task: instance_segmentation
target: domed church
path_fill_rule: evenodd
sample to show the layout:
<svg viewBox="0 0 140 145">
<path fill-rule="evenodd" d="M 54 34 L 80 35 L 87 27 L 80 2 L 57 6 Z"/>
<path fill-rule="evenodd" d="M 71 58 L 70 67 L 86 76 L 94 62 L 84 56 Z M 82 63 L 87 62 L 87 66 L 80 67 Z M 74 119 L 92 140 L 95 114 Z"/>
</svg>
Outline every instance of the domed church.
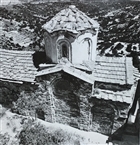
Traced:
<svg viewBox="0 0 140 145">
<path fill-rule="evenodd" d="M 90 18 L 84 13 L 77 9 L 75 6 L 71 5 L 54 16 L 52 19 L 42 26 L 44 30 L 45 52 L 47 57 L 52 61 L 48 64 L 47 62 L 39 65 L 39 71 L 35 67 L 32 58 L 33 51 L 18 51 L 1 49 L 0 77 L 0 81 L 2 96 L 5 92 L 3 91 L 8 89 L 7 93 L 14 92 L 12 89 L 18 87 L 19 99 L 24 91 L 25 97 L 29 96 L 30 100 L 33 99 L 34 105 L 30 102 L 26 103 L 26 99 L 24 99 L 19 111 L 22 116 L 24 108 L 30 116 L 37 116 L 38 118 L 42 118 L 46 121 L 51 122 L 56 122 L 69 125 L 82 130 L 93 131 L 99 132 L 103 134 L 110 135 L 117 131 L 121 127 L 128 123 L 134 124 L 136 120 L 136 114 L 138 103 L 135 93 L 137 88 L 138 81 L 140 77 L 134 75 L 134 68 L 132 64 L 132 59 L 127 57 L 114 57 L 96 56 L 97 39 L 99 27 L 98 22 Z M 41 116 L 39 112 L 43 112 L 43 117 L 39 117 Z M 17 98 L 16 102 L 20 101 Z M 29 104 L 25 106 L 22 104 Z M 17 107 L 18 109 L 18 102 Z"/>
<path fill-rule="evenodd" d="M 60 12 L 42 27 L 46 30 L 45 35 L 45 45 L 46 55 L 51 59 L 53 63 L 59 63 L 62 58 L 67 58 L 68 61 L 73 64 L 81 64 L 85 61 L 95 61 L 96 53 L 97 37 L 98 33 L 99 25 L 96 21 L 90 18 L 80 11 L 73 5 L 72 5 Z"/>
</svg>

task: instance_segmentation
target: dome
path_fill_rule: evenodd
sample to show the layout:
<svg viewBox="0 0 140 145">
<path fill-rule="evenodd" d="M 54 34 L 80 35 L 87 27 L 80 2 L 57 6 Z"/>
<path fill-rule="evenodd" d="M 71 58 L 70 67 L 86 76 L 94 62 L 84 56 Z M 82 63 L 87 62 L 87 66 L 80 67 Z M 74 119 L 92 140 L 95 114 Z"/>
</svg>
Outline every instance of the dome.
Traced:
<svg viewBox="0 0 140 145">
<path fill-rule="evenodd" d="M 92 19 L 86 15 L 86 14 L 79 10 L 73 5 L 72 5 L 67 8 L 63 10 L 62 10 L 58 13 L 49 21 L 45 24 L 44 23 L 43 28 L 49 32 L 50 33 L 61 30 L 73 32 L 71 33 L 78 33 L 80 31 L 88 29 L 95 29 L 99 28 L 99 26 L 98 22 Z"/>
</svg>

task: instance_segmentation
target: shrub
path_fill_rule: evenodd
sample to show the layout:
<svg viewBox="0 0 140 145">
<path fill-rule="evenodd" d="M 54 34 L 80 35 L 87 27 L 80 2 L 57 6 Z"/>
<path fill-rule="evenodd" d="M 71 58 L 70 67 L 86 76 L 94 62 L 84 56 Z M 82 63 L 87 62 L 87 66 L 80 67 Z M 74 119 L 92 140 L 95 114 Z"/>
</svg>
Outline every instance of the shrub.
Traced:
<svg viewBox="0 0 140 145">
<path fill-rule="evenodd" d="M 26 126 L 24 123 L 24 127 L 22 131 L 21 131 L 19 136 L 20 142 L 21 145 L 64 145 L 68 143 L 73 142 L 72 144 L 75 144 L 75 142 L 79 142 L 78 137 L 80 137 L 76 135 L 63 130 L 64 129 L 57 129 L 50 127 L 46 127 L 42 125 L 39 123 L 35 123 L 34 121 L 30 120 L 26 123 Z"/>
<path fill-rule="evenodd" d="M 7 145 L 10 139 L 10 137 L 6 132 L 4 135 L 0 134 L 0 144 L 3 145 Z"/>
</svg>

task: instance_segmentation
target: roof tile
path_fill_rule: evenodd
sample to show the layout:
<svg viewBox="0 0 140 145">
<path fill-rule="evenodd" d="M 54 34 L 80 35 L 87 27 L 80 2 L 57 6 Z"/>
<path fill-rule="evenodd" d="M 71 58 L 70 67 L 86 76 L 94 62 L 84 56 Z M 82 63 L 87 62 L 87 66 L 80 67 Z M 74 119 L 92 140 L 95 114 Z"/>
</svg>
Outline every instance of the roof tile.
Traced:
<svg viewBox="0 0 140 145">
<path fill-rule="evenodd" d="M 99 28 L 99 26 L 98 22 L 90 18 L 82 12 L 80 11 L 76 8 L 72 6 L 70 6 L 70 7 L 60 11 L 60 12 L 53 17 L 50 21 L 43 25 L 43 28 L 47 30 L 50 34 L 51 33 L 55 31 L 62 30 L 66 30 L 74 33 L 78 33 L 79 30 L 84 30 L 88 28 L 92 29 L 95 28 Z M 60 22 L 64 25 L 60 25 L 56 22 Z"/>
<path fill-rule="evenodd" d="M 133 69 L 131 59 L 120 58 L 102 57 L 97 56 L 96 59 L 94 71 L 94 76 L 92 75 L 87 74 L 77 71 L 79 69 L 72 69 L 72 67 L 69 68 L 71 69 L 66 69 L 67 71 L 71 73 L 75 73 L 76 76 L 78 76 L 86 81 L 86 76 L 88 80 L 88 82 L 93 82 L 95 79 L 95 81 L 111 83 L 118 84 L 133 84 Z M 32 59 L 32 54 L 35 52 L 25 51 L 21 51 L 5 50 L 1 49 L 0 65 L 0 78 L 3 79 L 12 79 L 21 81 L 28 80 L 29 80 L 28 76 L 31 77 L 30 80 L 34 81 L 36 73 L 37 74 L 43 75 L 53 72 L 61 70 L 63 69 L 54 69 L 49 71 L 49 69 L 47 70 L 48 69 L 39 72 L 35 71 L 38 70 L 34 67 Z M 128 65 L 127 66 L 127 61 L 130 64 Z M 121 66 L 123 67 L 119 67 L 119 65 Z M 85 64 L 88 65 L 88 63 Z"/>
<path fill-rule="evenodd" d="M 18 81 L 25 81 L 34 82 L 35 76 L 37 69 L 34 67 L 32 59 L 32 54 L 35 52 L 27 51 L 19 51 L 7 50 L 1 49 L 0 56 L 0 60 L 2 60 L 2 62 L 0 68 L 0 78 L 2 79 Z M 30 78 L 29 80 L 29 76 L 33 76 Z"/>
<path fill-rule="evenodd" d="M 128 58 L 120 57 L 121 58 L 117 57 L 116 58 L 114 57 L 106 57 L 102 56 L 104 57 L 97 56 L 96 58 L 95 67 L 94 74 L 95 72 L 95 80 L 98 81 L 106 82 L 110 83 L 125 84 L 133 84 L 133 77 L 129 77 L 131 76 L 133 76 L 132 66 L 131 63 L 132 65 L 132 60 L 129 59 L 128 62 L 129 60 L 129 66 L 128 64 L 126 68 L 126 62 L 127 64 L 126 59 Z M 127 75 L 128 77 L 126 77 Z"/>
</svg>

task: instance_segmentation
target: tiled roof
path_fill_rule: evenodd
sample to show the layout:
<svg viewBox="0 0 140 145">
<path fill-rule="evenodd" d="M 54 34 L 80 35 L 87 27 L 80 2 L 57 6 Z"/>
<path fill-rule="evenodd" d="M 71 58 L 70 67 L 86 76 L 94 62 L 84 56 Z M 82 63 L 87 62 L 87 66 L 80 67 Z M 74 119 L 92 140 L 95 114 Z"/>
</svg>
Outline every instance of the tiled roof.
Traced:
<svg viewBox="0 0 140 145">
<path fill-rule="evenodd" d="M 85 69 L 85 66 L 78 67 L 73 65 L 68 67 L 66 67 L 63 65 L 59 65 L 59 64 L 55 66 L 49 67 L 41 71 L 37 72 L 37 69 L 34 67 L 32 59 L 32 54 L 35 52 L 25 51 L 19 51 L 7 50 L 1 49 L 0 52 L 0 79 L 27 82 L 34 82 L 35 78 L 35 76 L 43 75 L 51 73 L 54 73 L 63 70 L 63 71 L 90 83 L 93 85 L 94 81 L 110 83 L 123 85 L 126 84 L 133 84 L 133 69 L 132 62 L 131 58 L 126 58 L 120 57 L 122 58 L 102 57 L 96 57 L 95 67 L 93 73 L 94 74 L 88 74 L 83 71 L 82 72 L 79 68 Z M 90 66 L 87 70 L 91 67 L 93 66 L 91 64 Z"/>
<path fill-rule="evenodd" d="M 32 54 L 35 52 L 27 51 L 18 51 L 8 50 L 0 49 L 0 79 L 3 80 L 19 82 L 34 82 L 35 78 L 35 75 L 37 71 L 38 70 L 34 67 L 32 59 Z"/>
<path fill-rule="evenodd" d="M 90 29 L 99 28 L 99 26 L 98 22 L 94 20 L 89 17 L 84 13 L 79 10 L 74 6 L 69 6 L 69 8 L 67 8 L 63 10 L 62 10 L 51 19 L 50 21 L 43 25 L 43 28 L 49 32 L 50 33 L 55 32 L 53 31 L 64 30 L 69 31 L 75 33 L 77 33 L 82 30 Z"/>
<path fill-rule="evenodd" d="M 82 71 L 71 66 L 68 67 L 68 66 L 57 64 L 59 65 L 54 66 L 56 67 L 48 68 L 38 72 L 36 76 L 40 76 L 45 75 L 52 73 L 59 72 L 59 71 L 63 71 L 69 74 L 78 78 L 91 84 L 95 83 L 94 82 L 94 77 L 93 77 L 90 75 Z"/>
<path fill-rule="evenodd" d="M 96 97 L 97 99 L 112 100 L 112 101 L 124 103 L 124 102 L 128 104 L 131 104 L 131 106 L 134 99 L 135 93 L 137 87 L 137 83 L 133 85 L 132 85 L 131 89 L 123 91 L 115 92 L 107 90 L 99 89 L 98 89 L 95 91 L 94 92 L 92 96 L 92 97 Z"/>
<path fill-rule="evenodd" d="M 45 69 L 39 72 L 38 73 L 39 76 L 60 71 L 61 70 L 74 76 L 89 83 L 94 84 L 94 81 L 103 82 L 107 83 L 118 84 L 123 85 L 128 84 L 132 85 L 134 83 L 133 72 L 132 60 L 131 58 L 127 58 L 119 57 L 121 58 L 103 57 L 98 57 L 100 56 L 96 57 L 95 66 L 93 69 L 94 70 L 92 74 L 85 73 L 85 72 L 78 69 L 77 70 L 77 66 L 72 65 L 68 67 L 63 67 L 66 65 L 57 65 L 56 67 L 48 69 Z M 90 68 L 94 66 L 90 65 L 91 66 L 87 68 Z M 85 65 L 88 66 L 88 63 Z"/>
<path fill-rule="evenodd" d="M 63 67 L 57 66 L 53 67 L 45 69 L 44 69 L 40 71 L 36 74 L 36 77 L 45 75 L 58 72 L 64 69 L 61 68 Z"/>
<path fill-rule="evenodd" d="M 133 72 L 132 58 L 124 57 L 98 57 L 100 56 L 96 57 L 95 67 L 94 72 L 94 77 L 96 81 L 109 83 L 122 84 L 132 84 L 134 83 Z"/>
<path fill-rule="evenodd" d="M 94 72 L 93 74 L 89 74 L 79 69 L 78 70 L 79 66 L 70 65 L 70 63 L 68 66 L 64 64 L 59 64 L 52 66 L 45 66 L 46 68 L 38 72 L 37 71 L 33 64 L 32 55 L 35 52 L 27 51 L 17 51 L 0 49 L 0 80 L 7 81 L 11 81 L 20 83 L 25 82 L 35 82 L 35 77 L 44 75 L 61 71 L 63 71 L 78 78 L 91 84 L 94 84 L 94 81 L 111 83 L 118 84 L 130 84 L 132 85 L 131 89 L 125 92 L 125 91 L 120 92 L 116 92 L 105 90 L 101 90 L 100 88 L 100 93 L 94 93 L 93 96 L 99 99 L 103 99 L 108 100 L 123 102 L 130 104 L 132 102 L 136 87 L 133 81 L 133 69 L 132 62 L 131 58 L 122 58 L 100 57 L 96 57 Z M 135 69 L 134 72 L 134 76 L 137 72 L 139 74 Z M 86 67 L 79 67 L 83 69 Z M 93 66 L 91 64 L 89 68 Z"/>
<path fill-rule="evenodd" d="M 136 80 L 140 80 L 140 73 L 138 69 L 134 67 L 133 66 L 133 71 L 134 77 Z"/>
</svg>

